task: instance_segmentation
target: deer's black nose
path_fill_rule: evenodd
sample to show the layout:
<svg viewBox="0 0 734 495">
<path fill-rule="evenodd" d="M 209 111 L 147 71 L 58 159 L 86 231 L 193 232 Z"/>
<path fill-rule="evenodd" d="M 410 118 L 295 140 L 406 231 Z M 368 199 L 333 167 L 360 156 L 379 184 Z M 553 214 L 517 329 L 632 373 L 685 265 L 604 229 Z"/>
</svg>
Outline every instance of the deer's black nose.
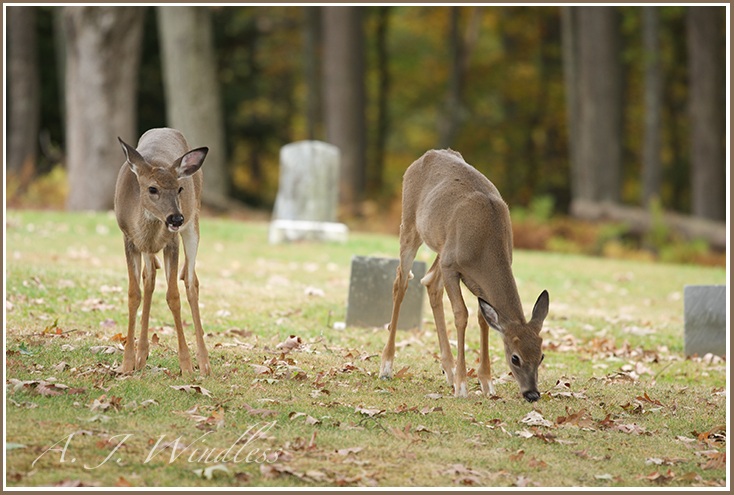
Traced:
<svg viewBox="0 0 734 495">
<path fill-rule="evenodd" d="M 167 219 L 167 224 L 174 227 L 178 227 L 182 226 L 184 222 L 184 218 L 182 214 L 178 213 L 170 215 Z"/>
<path fill-rule="evenodd" d="M 529 402 L 533 402 L 537 401 L 540 397 L 540 394 L 536 391 L 528 391 L 524 393 L 523 394 L 524 398 Z"/>
</svg>

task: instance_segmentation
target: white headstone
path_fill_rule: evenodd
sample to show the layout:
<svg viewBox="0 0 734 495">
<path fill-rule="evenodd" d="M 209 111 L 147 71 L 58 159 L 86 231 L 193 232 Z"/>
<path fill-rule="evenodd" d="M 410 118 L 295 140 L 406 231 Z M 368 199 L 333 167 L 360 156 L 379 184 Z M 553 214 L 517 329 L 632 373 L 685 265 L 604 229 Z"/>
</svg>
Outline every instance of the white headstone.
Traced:
<svg viewBox="0 0 734 495">
<path fill-rule="evenodd" d="M 318 141 L 309 140 L 291 143 L 282 147 L 280 153 L 280 168 L 279 187 L 275 202 L 269 237 L 271 243 L 305 240 L 346 241 L 348 230 L 344 224 L 336 223 L 337 215 L 339 185 L 340 151 L 336 146 Z"/>
</svg>

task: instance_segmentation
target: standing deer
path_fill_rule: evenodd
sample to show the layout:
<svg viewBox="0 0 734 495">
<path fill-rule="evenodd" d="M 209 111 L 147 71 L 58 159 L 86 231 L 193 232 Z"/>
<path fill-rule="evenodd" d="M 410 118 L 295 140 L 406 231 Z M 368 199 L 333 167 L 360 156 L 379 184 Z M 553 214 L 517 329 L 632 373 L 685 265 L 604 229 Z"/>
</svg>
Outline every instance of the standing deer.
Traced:
<svg viewBox="0 0 734 495">
<path fill-rule="evenodd" d="M 537 385 L 538 368 L 543 359 L 541 329 L 548 312 L 549 298 L 547 291 L 541 293 L 535 304 L 530 321 L 526 321 L 511 268 L 513 244 L 509 210 L 497 189 L 487 178 L 467 163 L 459 153 L 451 150 L 431 150 L 414 162 L 404 174 L 400 236 L 400 260 L 393 288 L 393 307 L 388 339 L 381 357 L 380 378 L 392 377 L 396 330 L 400 307 L 412 274 L 410 269 L 419 248 L 423 242 L 438 255 L 421 283 L 426 286 L 434 317 L 441 355 L 441 365 L 456 397 L 466 397 L 468 393 L 464 349 L 468 312 L 461 293 L 460 280 L 478 298 L 480 311 L 478 317 L 481 334 L 480 365 L 477 375 L 484 395 L 493 395 L 488 348 L 489 326 L 499 332 L 503 340 L 506 360 L 524 398 L 531 403 L 540 398 Z M 444 287 L 452 305 L 457 333 L 457 359 L 455 364 L 448 340 L 443 307 L 443 293 Z"/>
<path fill-rule="evenodd" d="M 179 276 L 184 282 L 195 329 L 199 371 L 204 375 L 209 375 L 211 370 L 199 313 L 199 283 L 194 269 L 199 239 L 198 219 L 201 202 L 203 175 L 200 169 L 209 149 L 204 147 L 191 150 L 183 135 L 177 129 L 150 129 L 140 138 L 137 150 L 118 138 L 126 158 L 117 177 L 114 205 L 118 224 L 123 233 L 129 280 L 128 300 L 129 319 L 127 336 L 122 364 L 119 371 L 124 373 L 144 369 L 149 352 L 148 331 L 149 316 L 157 269 L 162 268 L 156 253 L 162 250 L 167 284 L 166 300 L 173 315 L 177 335 L 179 364 L 182 372 L 194 373 L 183 329 L 177 276 L 179 253 L 179 233 L 183 241 L 185 260 Z M 142 268 L 143 286 L 141 332 L 136 354 L 135 343 L 135 321 L 141 300 L 140 281 Z"/>
</svg>

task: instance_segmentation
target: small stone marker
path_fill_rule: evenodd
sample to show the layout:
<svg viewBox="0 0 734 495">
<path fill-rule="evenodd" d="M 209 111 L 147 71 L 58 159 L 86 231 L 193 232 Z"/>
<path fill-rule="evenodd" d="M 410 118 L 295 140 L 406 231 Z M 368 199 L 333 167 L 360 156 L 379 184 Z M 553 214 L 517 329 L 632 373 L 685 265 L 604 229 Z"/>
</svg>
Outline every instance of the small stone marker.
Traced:
<svg viewBox="0 0 734 495">
<path fill-rule="evenodd" d="M 280 167 L 279 188 L 277 193 L 269 235 L 269 242 L 276 243 L 294 241 L 334 241 L 345 242 L 348 237 L 348 228 L 343 224 L 336 222 L 338 201 L 340 152 L 337 147 L 327 143 L 309 140 L 291 143 L 282 147 L 280 153 Z"/>
<path fill-rule="evenodd" d="M 353 256 L 352 261 L 346 319 L 346 326 L 377 327 L 382 327 L 390 322 L 393 304 L 392 297 L 392 289 L 399 261 L 398 259 Z M 400 315 L 398 321 L 398 329 L 406 329 L 421 328 L 422 320 L 422 311 L 425 289 L 420 283 L 427 270 L 426 263 L 421 261 L 414 261 L 411 270 L 415 277 L 409 281 L 408 289 L 400 309 Z"/>
<path fill-rule="evenodd" d="M 684 290 L 684 349 L 686 357 L 696 354 L 701 357 L 708 353 L 722 356 L 727 353 L 726 338 L 726 285 L 685 285 Z"/>
</svg>

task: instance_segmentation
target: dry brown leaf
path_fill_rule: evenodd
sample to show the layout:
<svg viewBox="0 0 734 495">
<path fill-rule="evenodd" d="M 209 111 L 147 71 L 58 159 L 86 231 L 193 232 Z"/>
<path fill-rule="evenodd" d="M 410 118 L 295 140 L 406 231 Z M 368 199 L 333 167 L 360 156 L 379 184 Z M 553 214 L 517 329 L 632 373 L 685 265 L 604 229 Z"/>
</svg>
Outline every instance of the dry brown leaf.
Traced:
<svg viewBox="0 0 734 495">
<path fill-rule="evenodd" d="M 187 392 L 194 391 L 202 394 L 208 397 L 212 397 L 211 392 L 204 388 L 198 385 L 174 385 L 170 388 Z"/>
<path fill-rule="evenodd" d="M 363 450 L 365 448 L 361 447 L 350 447 L 352 448 L 341 449 L 337 450 L 336 453 L 342 456 L 346 456 L 351 453 L 357 453 Z"/>
<path fill-rule="evenodd" d="M 262 417 L 273 416 L 280 414 L 280 411 L 266 409 L 254 408 L 245 403 L 242 404 L 248 412 L 249 415 L 257 415 Z"/>
<path fill-rule="evenodd" d="M 276 349 L 283 349 L 287 351 L 298 349 L 303 345 L 300 337 L 293 335 L 291 335 L 284 341 L 276 345 Z"/>
</svg>

